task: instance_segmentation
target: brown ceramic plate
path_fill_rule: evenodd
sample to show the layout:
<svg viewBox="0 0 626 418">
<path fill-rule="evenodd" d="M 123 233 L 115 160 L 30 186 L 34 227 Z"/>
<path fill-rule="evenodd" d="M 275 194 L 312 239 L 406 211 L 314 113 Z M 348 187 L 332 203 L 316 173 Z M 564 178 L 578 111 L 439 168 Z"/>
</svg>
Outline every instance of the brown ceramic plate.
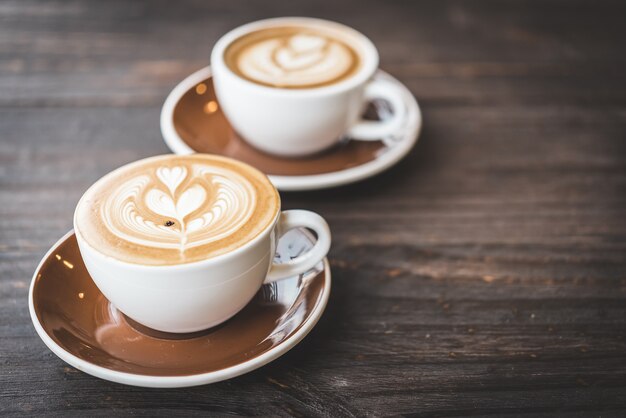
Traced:
<svg viewBox="0 0 626 418">
<path fill-rule="evenodd" d="M 223 155 L 249 163 L 267 174 L 279 190 L 306 190 L 326 188 L 351 183 L 374 175 L 394 165 L 408 153 L 416 143 L 421 127 L 421 112 L 415 99 L 408 89 L 396 79 L 381 71 L 375 77 L 387 79 L 401 87 L 406 108 L 406 119 L 396 134 L 373 142 L 348 140 L 325 152 L 302 158 L 285 158 L 264 153 L 249 145 L 237 135 L 223 114 L 214 93 L 210 68 L 206 67 L 184 79 L 170 94 L 164 104 L 161 115 L 161 130 L 166 143 L 174 153 L 183 154 L 198 152 Z M 383 119 L 389 116 L 389 109 L 385 102 L 371 103 L 365 116 L 371 119 Z"/>
<path fill-rule="evenodd" d="M 182 387 L 210 383 L 234 377 L 255 369 L 275 359 L 297 344 L 314 326 L 324 311 L 329 296 L 331 281 L 329 265 L 326 259 L 309 273 L 263 286 L 252 302 L 232 319 L 212 329 L 191 334 L 170 334 L 151 330 L 131 320 L 115 309 L 94 284 L 85 268 L 80 255 L 74 233 L 70 231 L 54 245 L 42 260 L 33 277 L 29 298 L 30 313 L 36 330 L 46 345 L 63 360 L 82 371 L 104 379 L 126 384 L 151 387 Z M 288 260 L 300 252 L 312 246 L 312 240 L 306 232 L 294 230 L 287 233 L 279 242 L 277 258 Z"/>
</svg>

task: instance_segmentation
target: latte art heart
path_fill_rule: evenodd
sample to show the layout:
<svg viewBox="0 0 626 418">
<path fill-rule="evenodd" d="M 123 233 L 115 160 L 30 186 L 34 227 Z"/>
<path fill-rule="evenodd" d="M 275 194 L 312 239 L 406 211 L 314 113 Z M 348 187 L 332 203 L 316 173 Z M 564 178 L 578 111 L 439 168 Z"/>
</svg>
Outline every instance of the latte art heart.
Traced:
<svg viewBox="0 0 626 418">
<path fill-rule="evenodd" d="M 178 249 L 180 252 L 218 240 L 236 231 L 250 218 L 256 202 L 256 194 L 254 188 L 242 177 L 233 180 L 234 173 L 226 173 L 221 168 L 192 165 L 190 174 L 186 167 L 158 167 L 155 172 L 157 181 L 153 181 L 150 176 L 142 175 L 129 180 L 108 196 L 101 210 L 103 221 L 115 236 L 130 243 L 150 247 L 169 249 Z"/>
<path fill-rule="evenodd" d="M 246 166 L 231 166 L 217 157 L 197 156 L 148 158 L 149 164 L 125 167 L 102 179 L 86 193 L 77 208 L 75 223 L 90 244 L 103 252 L 123 260 L 148 264 L 172 264 L 196 261 L 225 252 L 245 242 L 268 225 L 277 213 L 279 205 L 277 193 L 263 175 Z"/>
<path fill-rule="evenodd" d="M 348 44 L 339 39 L 324 33 L 319 33 L 303 28 L 272 28 L 250 34 L 234 42 L 226 53 L 226 60 L 233 71 L 250 80 L 265 85 L 289 88 L 301 88 L 326 85 L 337 82 L 351 75 L 358 66 L 358 55 Z"/>
</svg>

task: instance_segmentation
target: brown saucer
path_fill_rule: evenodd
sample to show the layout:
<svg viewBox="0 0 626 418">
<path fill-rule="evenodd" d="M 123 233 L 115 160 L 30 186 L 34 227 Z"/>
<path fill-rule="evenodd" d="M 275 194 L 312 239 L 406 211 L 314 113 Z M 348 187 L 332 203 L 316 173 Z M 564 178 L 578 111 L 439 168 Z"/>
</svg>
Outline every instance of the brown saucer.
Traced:
<svg viewBox="0 0 626 418">
<path fill-rule="evenodd" d="M 178 387 L 208 383 L 233 377 L 261 366 L 283 354 L 296 344 L 312 329 L 324 310 L 330 290 L 330 273 L 327 260 L 308 274 L 283 280 L 263 287 L 249 305 L 233 318 L 217 327 L 192 334 L 171 334 L 155 331 L 142 326 L 121 313 L 102 295 L 89 276 L 81 259 L 74 233 L 70 232 L 55 245 L 43 259 L 33 278 L 30 295 L 31 316 L 38 333 L 49 348 L 67 362 L 86 372 L 102 378 L 128 384 L 157 387 Z M 294 229 L 280 239 L 278 258 L 287 259 L 312 246 L 311 240 L 306 233 Z"/>
<path fill-rule="evenodd" d="M 164 104 L 161 115 L 161 131 L 166 143 L 175 154 L 186 154 L 196 152 L 216 154 L 231 157 L 253 165 L 268 175 L 279 190 L 306 190 L 330 187 L 351 183 L 376 174 L 395 164 L 407 154 L 415 144 L 421 128 L 421 111 L 411 92 L 396 79 L 380 70 L 375 77 L 386 79 L 399 86 L 403 91 L 407 117 L 398 132 L 392 136 L 375 141 L 346 140 L 331 149 L 315 155 L 299 158 L 287 158 L 267 154 L 252 147 L 235 132 L 224 115 L 215 95 L 210 68 L 205 67 L 183 80 L 170 94 Z M 369 104 L 365 117 L 374 120 L 390 117 L 389 107 L 385 101 L 378 101 Z"/>
</svg>

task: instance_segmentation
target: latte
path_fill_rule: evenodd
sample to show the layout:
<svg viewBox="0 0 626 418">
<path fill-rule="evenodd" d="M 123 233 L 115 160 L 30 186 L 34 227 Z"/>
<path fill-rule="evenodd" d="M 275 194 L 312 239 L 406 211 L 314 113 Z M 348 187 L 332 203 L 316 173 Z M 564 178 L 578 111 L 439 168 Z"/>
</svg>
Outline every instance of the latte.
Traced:
<svg viewBox="0 0 626 418">
<path fill-rule="evenodd" d="M 249 242 L 270 226 L 276 218 L 280 207 L 280 198 L 275 188 L 264 174 L 245 164 L 225 158 L 209 155 L 196 154 L 187 156 L 166 155 L 141 160 L 122 167 L 100 179 L 88 190 L 78 204 L 75 215 L 76 232 L 92 247 L 101 253 L 124 262 L 145 265 L 175 265 L 205 260 L 234 250 Z"/>
<path fill-rule="evenodd" d="M 330 85 L 343 81 L 356 73 L 360 66 L 360 58 L 356 49 L 334 32 L 305 26 L 283 26 L 266 28 L 244 35 L 230 44 L 225 52 L 224 58 L 227 65 L 234 73 L 247 80 L 266 86 L 295 89 L 319 87 Z"/>
</svg>

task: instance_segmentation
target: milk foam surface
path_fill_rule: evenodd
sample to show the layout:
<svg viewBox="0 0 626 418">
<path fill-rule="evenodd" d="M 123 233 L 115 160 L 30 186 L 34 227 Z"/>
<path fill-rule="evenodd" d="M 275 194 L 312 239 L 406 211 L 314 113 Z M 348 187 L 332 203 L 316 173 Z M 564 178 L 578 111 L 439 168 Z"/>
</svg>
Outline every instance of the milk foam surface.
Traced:
<svg viewBox="0 0 626 418">
<path fill-rule="evenodd" d="M 359 56 L 348 43 L 321 30 L 318 31 L 307 27 L 279 27 L 265 29 L 246 35 L 231 44 L 225 54 L 225 59 L 231 70 L 248 80 L 265 85 L 286 88 L 307 88 L 328 85 L 338 82 L 352 75 L 359 66 Z"/>
<path fill-rule="evenodd" d="M 100 180 L 85 193 L 76 210 L 75 221 L 78 231 L 92 247 L 104 254 L 126 262 L 149 265 L 163 265 L 180 264 L 203 260 L 225 253 L 245 244 L 267 228 L 276 217 L 280 204 L 277 192 L 265 176 L 251 167 L 235 161 L 218 157 L 197 154 L 190 156 L 163 156 L 146 159 L 121 168 Z"/>
</svg>

